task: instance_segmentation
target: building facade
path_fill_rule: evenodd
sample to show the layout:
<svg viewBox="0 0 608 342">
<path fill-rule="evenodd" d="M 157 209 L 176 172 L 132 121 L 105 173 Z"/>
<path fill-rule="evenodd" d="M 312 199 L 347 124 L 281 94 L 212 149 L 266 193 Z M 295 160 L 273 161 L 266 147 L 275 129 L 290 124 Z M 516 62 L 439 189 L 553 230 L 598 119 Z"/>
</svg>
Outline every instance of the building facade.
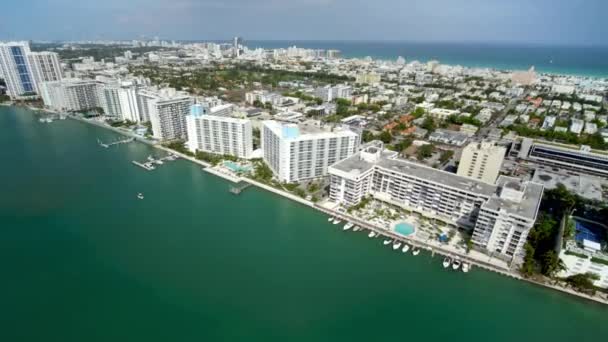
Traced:
<svg viewBox="0 0 608 342">
<path fill-rule="evenodd" d="M 506 148 L 502 146 L 498 146 L 493 142 L 485 141 L 483 142 L 475 142 L 468 145 L 463 149 L 458 168 L 457 174 L 461 176 L 472 178 L 482 181 L 489 184 L 494 184 L 499 174 L 506 152 Z"/>
<path fill-rule="evenodd" d="M 328 171 L 331 177 L 330 199 L 347 207 L 354 206 L 367 196 L 419 213 L 423 216 L 444 221 L 473 231 L 473 241 L 475 245 L 509 260 L 521 260 L 524 252 L 523 248 L 529 231 L 534 225 L 543 191 L 543 186 L 532 182 L 522 182 L 514 178 L 501 176 L 495 184 L 489 184 L 396 158 L 397 152 L 383 150 L 382 143 L 374 143 L 353 156 L 331 166 Z"/>
<path fill-rule="evenodd" d="M 219 114 L 208 109 L 199 104 L 192 105 L 191 114 L 186 117 L 187 132 L 188 138 L 187 145 L 188 149 L 194 153 L 197 151 L 225 155 L 229 155 L 246 159 L 250 158 L 253 151 L 252 134 L 252 125 L 250 120 L 226 115 Z"/>
<path fill-rule="evenodd" d="M 570 146 L 553 143 L 549 144 L 531 139 L 523 138 L 518 154 L 518 158 L 526 159 L 536 163 L 564 169 L 572 170 L 577 172 L 604 177 L 608 176 L 608 155 L 599 151 L 594 151 L 587 146 Z"/>
<path fill-rule="evenodd" d="M 44 82 L 48 82 L 59 81 L 63 79 L 63 74 L 58 54 L 53 52 L 29 52 L 28 57 L 36 85 L 39 85 Z"/>
<path fill-rule="evenodd" d="M 49 108 L 61 111 L 83 111 L 100 108 L 105 111 L 107 107 L 104 95 L 103 97 L 104 88 L 103 84 L 94 80 L 64 79 L 60 81 L 48 82 L 43 82 L 40 86 L 40 93 L 45 104 Z"/>
<path fill-rule="evenodd" d="M 152 96 L 146 99 L 146 105 L 147 113 L 152 126 L 153 137 L 160 140 L 168 140 L 187 139 L 186 117 L 190 112 L 190 108 L 193 103 L 193 99 L 186 93 L 182 92 L 178 92 L 172 88 L 164 88 L 153 94 L 147 94 Z"/>
<path fill-rule="evenodd" d="M 37 87 L 28 56 L 30 50 L 28 42 L 10 42 L 8 43 L 0 43 L 0 74 L 4 77 L 7 87 L 7 93 L 11 99 L 21 99 L 36 95 Z"/>
<path fill-rule="evenodd" d="M 270 120 L 263 122 L 261 133 L 261 142 L 264 160 L 281 182 L 291 183 L 313 178 L 326 176 L 329 166 L 356 153 L 359 143 L 359 135 L 347 128 L 328 129 L 312 124 L 288 124 Z"/>
</svg>

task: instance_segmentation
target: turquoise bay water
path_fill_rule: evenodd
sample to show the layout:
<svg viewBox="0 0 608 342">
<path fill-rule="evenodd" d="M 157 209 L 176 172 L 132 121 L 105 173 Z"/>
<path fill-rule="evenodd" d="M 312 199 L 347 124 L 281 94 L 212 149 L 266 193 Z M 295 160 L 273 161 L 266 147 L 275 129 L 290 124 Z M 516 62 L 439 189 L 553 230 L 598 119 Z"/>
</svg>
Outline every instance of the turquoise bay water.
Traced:
<svg viewBox="0 0 608 342">
<path fill-rule="evenodd" d="M 359 58 L 370 56 L 376 59 L 391 60 L 396 60 L 398 56 L 403 56 L 408 61 L 418 60 L 423 62 L 435 59 L 445 64 L 458 65 L 469 67 L 485 67 L 509 70 L 526 70 L 532 66 L 538 71 L 549 73 L 587 76 L 608 78 L 608 46 L 563 46 L 516 44 L 470 43 L 434 43 L 395 41 L 247 41 L 246 45 L 252 48 L 256 47 L 271 48 L 285 48 L 293 45 L 304 48 L 325 49 L 339 49 L 344 57 L 353 58 Z"/>
<path fill-rule="evenodd" d="M 346 232 L 327 222 L 325 215 L 253 187 L 236 197 L 229 192 L 229 183 L 200 171 L 200 167 L 182 160 L 164 164 L 151 173 L 132 165 L 131 160 L 143 160 L 150 154 L 161 153 L 137 142 L 105 149 L 99 147 L 96 139 L 115 140 L 115 133 L 71 120 L 43 124 L 28 110 L 0 107 L 0 300 L 0 341 L 340 341 L 394 341 L 399 340 L 458 341 L 595 341 L 608 337 L 608 308 L 473 268 L 470 274 L 443 270 L 440 257 L 403 255 L 383 246 L 380 239 L 370 240 L 365 233 Z M 145 200 L 136 199 L 137 192 L 144 192 Z"/>
</svg>

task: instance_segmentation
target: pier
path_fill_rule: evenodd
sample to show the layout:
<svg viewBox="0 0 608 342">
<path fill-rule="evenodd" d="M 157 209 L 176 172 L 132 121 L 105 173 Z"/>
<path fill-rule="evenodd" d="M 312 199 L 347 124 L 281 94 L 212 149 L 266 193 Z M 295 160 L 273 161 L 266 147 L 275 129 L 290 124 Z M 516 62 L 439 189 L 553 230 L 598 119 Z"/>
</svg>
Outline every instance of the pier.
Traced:
<svg viewBox="0 0 608 342">
<path fill-rule="evenodd" d="M 134 141 L 136 139 L 132 138 L 129 138 L 125 139 L 109 143 L 104 143 L 100 140 L 98 138 L 98 141 L 99 145 L 105 148 L 108 148 L 112 146 L 117 145 L 129 143 Z"/>
<path fill-rule="evenodd" d="M 244 184 L 238 184 L 234 186 L 231 186 L 229 191 L 234 194 L 237 195 L 242 194 L 240 193 L 252 185 L 249 183 L 244 182 Z"/>
<path fill-rule="evenodd" d="M 146 161 L 140 162 L 136 161 L 132 161 L 132 163 L 138 166 L 143 168 L 148 171 L 151 171 L 156 169 L 156 165 L 162 165 L 166 162 L 173 161 L 179 158 L 179 157 L 173 154 L 170 154 L 166 156 L 161 158 L 155 158 L 151 156 L 148 156 Z"/>
</svg>

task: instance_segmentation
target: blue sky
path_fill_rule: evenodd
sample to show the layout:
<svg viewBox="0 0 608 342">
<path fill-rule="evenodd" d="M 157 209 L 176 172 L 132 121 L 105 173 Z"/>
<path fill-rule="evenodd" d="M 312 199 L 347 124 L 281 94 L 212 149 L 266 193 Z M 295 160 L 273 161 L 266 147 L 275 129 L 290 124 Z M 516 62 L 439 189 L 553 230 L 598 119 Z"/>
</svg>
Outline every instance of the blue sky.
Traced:
<svg viewBox="0 0 608 342">
<path fill-rule="evenodd" d="M 127 39 L 158 36 L 167 39 L 186 39 L 191 40 L 226 39 L 237 34 L 249 40 L 263 39 L 308 40 L 373 40 L 518 42 L 575 45 L 608 45 L 608 0 L 426 0 L 422 1 L 400 0 L 140 0 L 1 0 L 11 3 L 3 5 L 0 14 L 0 39 L 76 40 L 81 39 Z"/>
</svg>

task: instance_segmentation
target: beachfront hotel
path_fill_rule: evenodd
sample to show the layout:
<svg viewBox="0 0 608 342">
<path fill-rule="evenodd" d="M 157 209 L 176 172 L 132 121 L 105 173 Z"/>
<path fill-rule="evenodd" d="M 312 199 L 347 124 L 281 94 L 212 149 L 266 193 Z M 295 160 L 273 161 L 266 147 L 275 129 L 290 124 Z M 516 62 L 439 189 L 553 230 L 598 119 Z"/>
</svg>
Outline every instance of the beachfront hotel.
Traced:
<svg viewBox="0 0 608 342">
<path fill-rule="evenodd" d="M 360 139 L 358 134 L 347 128 L 339 127 L 324 127 L 315 121 L 302 124 L 290 124 L 269 120 L 263 122 L 261 133 L 261 142 L 264 160 L 280 181 L 289 183 L 326 176 L 329 166 L 353 155 L 357 151 Z"/>
<path fill-rule="evenodd" d="M 474 179 L 461 176 L 397 158 L 397 153 L 383 149 L 382 143 L 374 142 L 356 154 L 329 167 L 328 171 L 331 178 L 330 199 L 346 207 L 356 205 L 366 196 L 416 212 L 426 217 L 443 221 L 472 231 L 472 241 L 476 246 L 504 259 L 520 261 L 524 254 L 524 245 L 529 231 L 534 225 L 543 191 L 542 185 L 509 177 L 501 176 L 493 185 Z"/>
<path fill-rule="evenodd" d="M 196 104 L 191 107 L 190 115 L 186 116 L 187 136 L 188 136 L 187 145 L 188 149 L 194 153 L 197 151 L 225 155 L 229 155 L 246 159 L 250 158 L 253 151 L 252 134 L 252 125 L 250 120 L 239 117 L 230 110 L 233 106 L 228 107 L 224 105 L 209 108 L 201 104 Z"/>
</svg>

